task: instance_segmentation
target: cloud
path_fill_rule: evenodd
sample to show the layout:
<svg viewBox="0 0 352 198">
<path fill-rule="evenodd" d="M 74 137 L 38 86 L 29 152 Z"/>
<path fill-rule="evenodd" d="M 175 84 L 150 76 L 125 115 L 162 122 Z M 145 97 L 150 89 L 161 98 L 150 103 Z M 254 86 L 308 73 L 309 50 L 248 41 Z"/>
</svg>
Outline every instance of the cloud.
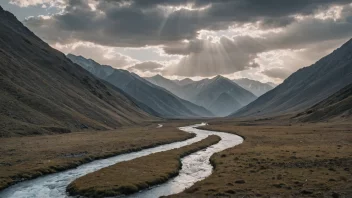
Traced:
<svg viewBox="0 0 352 198">
<path fill-rule="evenodd" d="M 322 57 L 332 52 L 332 50 L 348 40 L 352 34 L 352 20 L 350 21 L 348 9 L 344 9 L 343 14 L 339 19 L 330 17 L 322 19 L 315 18 L 314 15 L 308 16 L 303 20 L 296 21 L 278 31 L 260 33 L 258 37 L 246 36 L 237 36 L 230 39 L 223 39 L 227 37 L 216 38 L 211 34 L 210 41 L 200 40 L 192 40 L 188 42 L 181 42 L 177 45 L 167 46 L 164 49 L 166 53 L 187 55 L 178 64 L 168 68 L 165 73 L 169 74 L 185 76 L 192 76 L 196 74 L 207 77 L 219 74 L 229 74 L 255 67 L 262 66 L 261 73 L 274 78 L 282 79 L 299 68 L 313 63 Z M 271 56 L 271 59 L 264 56 L 267 51 L 266 56 Z M 285 68 L 279 70 L 271 68 Z M 220 42 L 211 42 L 220 39 Z M 237 30 L 230 30 L 234 32 Z"/>
<path fill-rule="evenodd" d="M 51 6 L 61 6 L 65 5 L 66 0 L 10 0 L 9 3 L 15 5 L 22 7 L 35 6 L 40 5 L 47 4 Z"/>
<path fill-rule="evenodd" d="M 138 62 L 137 60 L 133 59 L 130 57 L 122 54 L 118 52 L 115 48 L 111 47 L 103 46 L 92 43 L 86 42 L 79 42 L 75 43 L 63 45 L 62 45 L 58 43 L 52 46 L 66 54 L 70 53 L 76 55 L 80 55 L 84 57 L 89 58 L 94 60 L 100 64 L 107 65 L 109 65 L 115 68 L 126 68 Z"/>
<path fill-rule="evenodd" d="M 281 79 L 301 67 L 309 65 L 351 37 L 352 33 L 352 5 L 350 0 L 319 0 L 313 1 L 301 0 L 291 1 L 273 0 L 269 1 L 255 0 L 220 0 L 216 1 L 204 0 L 176 0 L 172 1 L 154 0 L 147 1 L 143 0 L 103 0 L 99 1 L 91 0 L 65 0 L 65 9 L 61 13 L 45 17 L 32 17 L 25 21 L 26 25 L 42 38 L 52 44 L 58 43 L 63 46 L 75 43 L 91 43 L 98 46 L 98 52 L 93 54 L 95 47 L 75 47 L 76 54 L 83 53 L 99 62 L 125 68 L 141 61 L 153 61 L 134 67 L 129 68 L 141 72 L 161 72 L 165 75 L 180 76 L 199 76 L 208 77 L 219 74 L 231 75 L 237 72 L 248 75 L 248 71 L 255 72 L 255 76 L 260 76 L 264 79 L 270 78 Z M 134 60 L 115 48 L 134 48 L 141 60 Z M 141 53 L 149 47 L 154 47 L 163 53 L 153 53 L 153 59 L 146 53 Z M 166 59 L 175 62 L 169 66 L 163 67 L 153 64 Z M 47 0 L 33 0 L 32 3 Z M 110 59 L 105 57 L 110 53 Z M 26 2 L 19 0 L 12 0 L 19 2 Z"/>
<path fill-rule="evenodd" d="M 256 43 L 254 39 L 244 36 L 246 37 L 238 37 L 234 40 L 225 37 L 221 37 L 218 42 L 212 42 L 212 40 L 199 40 L 195 42 L 191 42 L 188 47 L 184 47 L 173 49 L 173 52 L 177 52 L 183 54 L 189 54 L 181 59 L 179 63 L 166 68 L 163 73 L 167 75 L 194 76 L 213 76 L 219 74 L 227 74 L 243 70 L 254 67 L 258 67 L 258 64 L 254 60 L 258 52 L 262 51 L 261 46 Z M 196 47 L 191 47 L 195 45 Z"/>
<path fill-rule="evenodd" d="M 149 45 L 160 45 L 171 44 L 185 39 L 192 40 L 196 38 L 199 30 L 221 30 L 226 29 L 231 25 L 238 23 L 250 23 L 261 22 L 263 28 L 283 27 L 295 22 L 294 15 L 306 15 L 311 14 L 324 7 L 341 4 L 346 4 L 350 2 L 345 0 L 335 0 L 309 1 L 303 0 L 282 2 L 281 0 L 275 0 L 268 2 L 257 0 L 240 0 L 234 1 L 226 0 L 218 1 L 198 0 L 190 2 L 185 0 L 168 1 L 152 0 L 147 2 L 139 0 L 129 1 L 112 1 L 104 0 L 95 2 L 94 9 L 90 4 L 91 1 L 73 0 L 67 2 L 66 8 L 63 13 L 55 15 L 49 18 L 32 18 L 25 23 L 40 36 L 45 36 L 46 40 L 53 42 L 71 42 L 79 40 L 87 41 L 111 46 L 126 47 L 139 47 Z M 200 9 L 205 6 L 206 8 Z"/>
<path fill-rule="evenodd" d="M 282 80 L 288 77 L 291 73 L 287 69 L 283 68 L 270 68 L 272 69 L 264 70 L 262 73 L 268 76 L 273 78 L 277 78 Z"/>
<path fill-rule="evenodd" d="M 148 72 L 146 71 L 153 72 L 159 72 L 164 66 L 161 64 L 155 62 L 149 61 L 141 63 L 140 63 L 128 68 L 128 70 L 131 70 L 135 72 L 137 71 L 142 72 Z"/>
</svg>

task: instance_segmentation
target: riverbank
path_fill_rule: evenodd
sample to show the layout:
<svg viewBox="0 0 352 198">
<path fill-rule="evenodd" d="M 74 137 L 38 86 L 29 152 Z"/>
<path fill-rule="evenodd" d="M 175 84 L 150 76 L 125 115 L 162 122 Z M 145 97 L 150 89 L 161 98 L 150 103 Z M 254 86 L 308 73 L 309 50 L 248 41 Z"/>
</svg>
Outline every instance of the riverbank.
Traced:
<svg viewBox="0 0 352 198">
<path fill-rule="evenodd" d="M 234 133 L 244 137 L 244 143 L 216 154 L 212 156 L 211 161 L 215 168 L 211 176 L 199 182 L 184 192 L 173 196 L 176 197 L 212 197 L 216 196 L 233 197 L 349 197 L 352 193 L 352 123 L 333 123 L 291 124 L 287 122 L 267 120 L 248 122 L 229 121 L 213 121 L 207 126 L 203 127 L 204 129 Z"/>
<path fill-rule="evenodd" d="M 182 166 L 180 159 L 189 154 L 203 149 L 220 141 L 220 136 L 211 135 L 205 139 L 187 146 L 158 153 L 153 154 L 132 160 L 119 163 L 89 174 L 77 179 L 66 188 L 70 195 L 76 195 L 88 197 L 105 197 L 116 196 L 124 194 L 131 194 L 155 185 L 160 184 L 177 175 Z"/>
<path fill-rule="evenodd" d="M 157 128 L 157 123 L 142 127 L 130 127 L 117 130 L 93 132 L 80 132 L 56 135 L 51 135 L 24 137 L 0 138 L 0 151 L 1 155 L 0 162 L 0 190 L 21 181 L 32 179 L 40 176 L 73 168 L 85 163 L 95 160 L 109 157 L 124 153 L 137 151 L 156 146 L 173 142 L 182 141 L 194 137 L 194 134 L 183 132 L 176 128 L 186 123 L 171 123 L 164 124 L 162 128 Z"/>
</svg>

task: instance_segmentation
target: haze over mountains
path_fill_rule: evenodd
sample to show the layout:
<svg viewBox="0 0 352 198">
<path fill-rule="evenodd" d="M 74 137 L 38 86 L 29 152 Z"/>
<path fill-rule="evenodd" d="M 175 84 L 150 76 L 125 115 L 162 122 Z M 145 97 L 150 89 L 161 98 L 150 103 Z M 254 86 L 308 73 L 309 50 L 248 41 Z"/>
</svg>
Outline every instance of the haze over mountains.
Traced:
<svg viewBox="0 0 352 198">
<path fill-rule="evenodd" d="M 269 91 L 272 89 L 273 89 L 273 87 L 272 85 L 268 83 L 264 83 L 257 81 L 246 78 L 242 78 L 240 79 L 234 79 L 233 81 L 237 84 L 259 97 L 260 96 Z"/>
<path fill-rule="evenodd" d="M 202 106 L 208 109 L 217 116 L 226 116 L 256 99 L 255 95 L 249 91 L 245 89 L 228 79 L 219 75 L 211 79 L 203 79 L 199 81 L 189 81 L 183 85 L 181 85 L 174 81 L 165 78 L 159 75 L 153 76 L 155 77 L 145 78 L 149 81 L 170 91 L 176 95 L 195 104 Z"/>
<path fill-rule="evenodd" d="M 178 97 L 165 89 L 155 85 L 140 77 L 136 74 L 128 72 L 129 71 L 118 69 L 113 69 L 112 67 L 108 66 L 101 65 L 92 60 L 85 58 L 81 56 L 77 56 L 70 54 L 66 56 L 74 62 L 86 69 L 94 75 L 104 80 L 121 89 L 140 102 L 151 108 L 159 114 L 160 116 L 168 118 L 180 118 L 203 117 L 210 117 L 214 115 L 204 108 L 191 103 Z"/>
<path fill-rule="evenodd" d="M 294 73 L 290 76 L 281 84 L 272 90 L 263 95 L 253 102 L 232 115 L 233 116 L 241 117 L 246 116 L 269 116 L 301 111 L 325 99 L 344 87 L 352 83 L 352 38 L 335 51 L 308 67 L 303 68 Z"/>
<path fill-rule="evenodd" d="M 94 129 L 110 129 L 125 125 L 134 124 L 149 120 L 157 120 L 140 108 L 147 108 L 120 90 L 105 82 L 100 80 L 66 58 L 64 54 L 52 48 L 40 39 L 19 22 L 13 14 L 3 10 L 0 6 L 0 79 L 1 83 L 0 108 L 0 136 L 8 136 L 24 134 L 34 134 L 60 132 L 67 132 L 71 130 Z"/>
<path fill-rule="evenodd" d="M 173 80 L 174 82 L 182 86 L 195 82 L 191 79 L 189 78 L 185 78 L 181 80 Z"/>
</svg>

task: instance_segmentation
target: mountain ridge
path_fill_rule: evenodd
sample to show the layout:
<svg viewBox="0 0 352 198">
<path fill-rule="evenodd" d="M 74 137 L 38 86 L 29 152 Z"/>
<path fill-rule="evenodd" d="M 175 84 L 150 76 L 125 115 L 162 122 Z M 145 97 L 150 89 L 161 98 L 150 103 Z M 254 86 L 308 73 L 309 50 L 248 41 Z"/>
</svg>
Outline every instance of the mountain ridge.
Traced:
<svg viewBox="0 0 352 198">
<path fill-rule="evenodd" d="M 273 86 L 272 86 L 268 83 L 263 83 L 259 81 L 253 80 L 246 78 L 242 78 L 238 79 L 235 79 L 233 80 L 234 82 L 242 87 L 247 90 L 251 92 L 257 96 L 259 96 L 258 97 L 271 90 L 272 88 L 273 90 Z"/>
<path fill-rule="evenodd" d="M 257 97 L 254 94 L 247 90 L 243 88 L 234 82 L 220 75 L 210 79 L 206 78 L 198 81 L 193 81 L 189 83 L 182 86 L 179 85 L 173 81 L 161 76 L 156 75 L 152 77 L 147 78 L 147 80 L 162 87 L 163 87 L 178 96 L 195 104 L 202 106 L 207 109 L 211 110 L 211 112 L 217 116 L 224 116 L 229 114 L 252 101 Z M 229 107 L 228 109 L 224 108 L 224 104 L 219 104 L 215 103 L 221 99 L 217 100 L 222 93 L 228 93 L 231 97 L 222 98 L 221 103 L 226 102 Z M 226 110 L 226 112 L 222 112 L 216 109 L 217 107 L 222 110 Z M 232 112 L 228 112 L 231 110 Z"/>
<path fill-rule="evenodd" d="M 209 117 L 213 116 L 209 111 L 204 108 L 191 103 L 180 98 L 165 89 L 151 83 L 143 78 L 139 77 L 138 75 L 125 70 L 112 68 L 115 70 L 110 74 L 104 77 L 103 80 L 104 80 L 119 88 L 123 90 L 130 95 L 140 102 L 143 103 L 155 111 L 161 116 L 166 118 L 199 117 Z M 98 72 L 106 67 L 111 67 L 102 65 L 94 61 L 95 67 L 99 67 Z M 77 56 L 70 54 L 68 56 L 72 61 L 76 61 Z M 84 68 L 89 68 L 86 64 L 85 66 L 81 60 L 81 62 L 77 61 Z M 91 72 L 97 72 L 94 70 L 90 70 Z M 89 60 L 85 58 L 86 62 Z M 95 73 L 92 75 L 96 75 Z"/>
<path fill-rule="evenodd" d="M 0 125 L 2 129 L 0 136 L 11 136 L 56 133 L 62 133 L 87 129 L 102 130 L 113 129 L 121 126 L 138 124 L 145 121 L 158 119 L 142 110 L 140 106 L 124 92 L 96 78 L 88 72 L 72 62 L 62 53 L 52 48 L 28 29 L 11 13 L 0 9 L 0 74 L 1 88 L 0 105 Z"/>
<path fill-rule="evenodd" d="M 326 98 L 348 84 L 352 82 L 352 38 L 340 47 L 310 66 L 302 68 L 297 71 L 284 80 L 284 82 L 276 87 L 272 90 L 259 97 L 258 99 L 232 114 L 232 116 L 238 117 L 259 116 L 267 116 L 283 114 L 293 112 L 297 112 L 309 107 Z"/>
</svg>

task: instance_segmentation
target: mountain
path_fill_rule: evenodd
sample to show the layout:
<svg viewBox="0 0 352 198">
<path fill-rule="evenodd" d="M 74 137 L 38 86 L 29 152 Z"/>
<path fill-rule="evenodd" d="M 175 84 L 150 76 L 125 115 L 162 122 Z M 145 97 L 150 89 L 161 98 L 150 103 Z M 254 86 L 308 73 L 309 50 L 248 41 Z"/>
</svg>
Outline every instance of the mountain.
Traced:
<svg viewBox="0 0 352 198">
<path fill-rule="evenodd" d="M 99 76 L 104 76 L 102 79 L 108 82 L 122 90 L 140 102 L 151 108 L 161 116 L 167 118 L 183 118 L 206 117 L 210 117 L 214 115 L 204 108 L 191 103 L 180 98 L 165 89 L 155 85 L 133 73 L 131 73 L 125 70 L 117 69 L 113 69 L 113 72 L 110 74 L 110 66 L 101 65 L 90 59 L 86 59 L 81 56 L 77 56 L 70 54 L 66 56 L 73 61 L 89 71 L 94 75 Z M 91 65 L 94 65 L 93 70 Z M 109 71 L 107 74 L 106 71 Z"/>
<path fill-rule="evenodd" d="M 195 82 L 193 80 L 189 78 L 184 78 L 186 79 L 178 80 L 173 80 L 174 82 L 181 86 L 182 86 Z"/>
<path fill-rule="evenodd" d="M 199 103 L 203 103 L 204 105 L 209 104 L 208 101 L 214 101 L 214 99 L 217 99 L 220 94 L 226 92 L 236 100 L 242 105 L 245 105 L 256 99 L 256 96 L 225 77 L 219 75 L 211 79 L 204 79 L 188 85 L 184 86 L 185 90 L 190 93 L 190 100 L 198 101 Z"/>
<path fill-rule="evenodd" d="M 247 90 L 251 92 L 257 96 L 259 96 L 258 97 L 271 90 L 273 87 L 267 83 L 262 83 L 258 81 L 252 80 L 246 78 L 242 78 L 240 79 L 235 79 L 233 80 L 234 82 L 242 87 Z"/>
<path fill-rule="evenodd" d="M 277 86 L 278 85 L 272 82 L 268 82 L 265 84 L 267 84 L 273 88 Z"/>
<path fill-rule="evenodd" d="M 232 113 L 233 111 L 233 109 L 238 109 L 242 107 L 242 105 L 238 102 L 231 96 L 228 93 L 224 92 L 225 93 L 221 93 L 216 100 L 212 102 L 213 103 L 209 106 L 209 110 L 213 112 L 215 114 L 219 116 L 224 117 Z"/>
<path fill-rule="evenodd" d="M 335 51 L 321 59 L 313 65 L 301 69 L 291 75 L 281 84 L 272 90 L 263 95 L 256 100 L 232 115 L 233 116 L 241 117 L 246 116 L 268 116 L 301 111 L 325 99 L 329 96 L 351 83 L 352 83 L 352 39 L 351 39 Z"/>
<path fill-rule="evenodd" d="M 156 75 L 152 77 L 146 77 L 145 79 L 152 83 L 153 84 L 166 89 L 167 90 L 178 96 L 182 98 L 181 96 L 183 95 L 182 92 L 182 85 L 166 78 L 160 75 Z"/>
<path fill-rule="evenodd" d="M 115 128 L 121 126 L 134 124 L 149 120 L 157 119 L 141 109 L 147 107 L 139 103 L 122 91 L 105 82 L 100 80 L 69 60 L 65 55 L 49 46 L 19 22 L 13 14 L 4 10 L 0 7 L 0 102 L 0 136 L 6 136 L 69 132 L 72 130 L 95 129 L 103 130 Z"/>
<path fill-rule="evenodd" d="M 101 79 L 103 79 L 107 77 L 113 73 L 115 69 L 110 66 L 105 65 L 102 67 L 101 65 L 90 59 L 87 59 L 81 56 L 77 56 L 70 54 L 68 54 L 67 57 L 71 60 L 77 64 L 81 66 L 83 65 L 86 70 L 93 74 L 97 77 Z"/>
<path fill-rule="evenodd" d="M 149 81 L 154 84 L 164 88 L 181 98 L 208 109 L 217 116 L 225 116 L 246 105 L 252 101 L 256 99 L 256 96 L 249 91 L 245 89 L 228 79 L 222 76 L 218 76 L 212 79 L 203 79 L 199 81 L 195 81 L 189 82 L 184 85 L 183 86 L 176 82 L 163 77 L 158 75 L 152 77 L 146 78 Z M 228 108 L 224 108 L 224 106 L 228 106 Z"/>
<path fill-rule="evenodd" d="M 337 92 L 326 99 L 309 108 L 303 112 L 300 113 L 294 118 L 304 122 L 314 122 L 327 120 L 331 119 L 335 119 L 352 118 L 352 84 L 350 84 L 345 87 Z"/>
<path fill-rule="evenodd" d="M 187 85 L 182 87 L 183 93 L 182 97 L 198 105 L 200 105 L 208 109 L 212 108 L 215 115 L 220 116 L 224 115 L 226 113 L 220 113 L 220 111 L 216 109 L 217 105 L 214 104 L 218 99 L 222 93 L 226 93 L 231 96 L 232 100 L 227 99 L 222 101 L 227 101 L 229 102 L 224 104 L 230 108 L 226 112 L 230 111 L 234 111 L 243 106 L 246 105 L 256 99 L 255 95 L 241 87 L 235 83 L 228 79 L 219 75 L 211 79 L 203 79 Z M 219 104 L 220 105 L 220 109 L 223 104 Z M 240 106 L 236 105 L 240 103 Z"/>
</svg>

